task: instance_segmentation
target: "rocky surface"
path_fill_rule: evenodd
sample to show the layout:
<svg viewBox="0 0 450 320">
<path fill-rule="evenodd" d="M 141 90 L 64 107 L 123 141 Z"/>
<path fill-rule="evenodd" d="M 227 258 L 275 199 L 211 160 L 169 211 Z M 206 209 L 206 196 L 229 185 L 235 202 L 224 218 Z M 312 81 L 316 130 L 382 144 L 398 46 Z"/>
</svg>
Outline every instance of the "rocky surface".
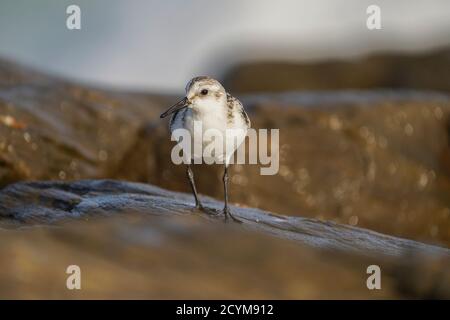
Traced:
<svg viewBox="0 0 450 320">
<path fill-rule="evenodd" d="M 121 161 L 123 156 L 133 145 L 143 125 L 156 118 L 158 112 L 154 105 L 161 105 L 165 99 L 156 95 L 131 94 L 114 92 L 86 87 L 40 74 L 19 66 L 5 62 L 0 62 L 0 185 L 3 186 L 14 181 L 34 179 L 69 179 L 109 177 Z"/>
<path fill-rule="evenodd" d="M 260 176 L 260 165 L 234 165 L 231 169 L 231 199 L 235 202 L 288 215 L 297 215 L 361 226 L 385 233 L 435 243 L 450 244 L 450 157 L 449 131 L 450 99 L 448 95 L 432 93 L 372 91 L 368 92 L 346 92 L 299 93 L 246 96 L 242 99 L 251 112 L 252 124 L 255 128 L 280 128 L 280 170 L 276 176 Z M 146 181 L 172 190 L 189 191 L 183 167 L 173 165 L 168 161 L 172 145 L 166 143 L 168 136 L 163 126 L 148 133 L 152 147 L 148 153 L 140 152 L 145 162 L 153 164 L 153 174 L 135 165 L 133 180 Z M 220 181 L 222 167 L 200 166 L 195 168 L 199 191 L 220 199 L 223 193 Z M 130 177 L 125 169 L 119 176 L 126 179 Z M 138 159 L 136 152 L 129 162 L 136 163 Z M 145 144 L 132 150 L 145 150 Z"/>
<path fill-rule="evenodd" d="M 419 90 L 450 91 L 450 47 L 444 47 L 429 52 L 413 53 L 377 53 L 367 57 L 325 61 L 291 62 L 293 63 L 272 61 L 254 62 L 242 64 L 229 71 L 225 81 L 227 87 L 236 92 L 244 93 L 246 92 L 259 93 L 302 90 L 326 90 L 359 89 L 373 89 L 382 88 L 403 89 L 407 88 Z"/>
<path fill-rule="evenodd" d="M 240 204 L 289 215 L 297 215 L 355 225 L 389 234 L 446 246 L 450 246 L 450 151 L 449 145 L 450 119 L 450 99 L 447 94 L 415 91 L 334 91 L 247 95 L 239 96 L 249 111 L 255 128 L 280 128 L 280 171 L 275 176 L 260 176 L 260 165 L 236 165 L 231 168 L 231 200 Z M 174 166 L 170 160 L 171 147 L 166 122 L 159 119 L 159 113 L 177 99 L 157 95 L 114 92 L 86 87 L 40 74 L 7 62 L 0 62 L 0 185 L 5 186 L 12 182 L 24 180 L 61 180 L 110 178 L 151 183 L 170 190 L 189 191 L 183 166 Z M 222 168 L 214 166 L 195 166 L 199 192 L 221 199 L 223 195 L 221 182 Z"/>
<path fill-rule="evenodd" d="M 5 227 L 53 223 L 60 219 L 75 218 L 85 218 L 103 216 L 109 216 L 119 213 L 134 213 L 160 215 L 168 215 L 192 213 L 196 211 L 192 209 L 194 203 L 191 195 L 167 191 L 150 185 L 109 180 L 84 180 L 77 182 L 66 183 L 60 182 L 33 182 L 13 184 L 0 191 L 0 226 Z M 450 250 L 420 243 L 409 240 L 404 240 L 349 226 L 298 217 L 292 217 L 277 215 L 251 208 L 233 207 L 237 217 L 242 218 L 245 222 L 244 226 L 324 249 L 342 250 L 350 252 L 354 251 L 360 254 L 369 254 L 401 256 L 412 251 L 426 252 L 446 255 L 450 256 Z M 220 213 L 223 203 L 210 199 L 204 201 L 206 206 Z M 202 214 L 203 217 L 218 220 L 223 220 L 221 214 L 215 215 Z"/>
<path fill-rule="evenodd" d="M 209 216 L 192 209 L 193 200 L 190 195 L 173 192 L 149 185 L 107 180 L 87 180 L 75 182 L 31 182 L 14 184 L 0 190 L 0 255 L 5 258 L 0 259 L 0 296 L 11 298 L 269 298 L 450 298 L 450 250 L 381 234 L 363 229 L 305 218 L 281 216 L 251 208 L 233 207 L 234 212 L 244 223 L 224 223 L 222 217 Z M 82 291 L 65 289 L 67 265 L 79 265 L 82 271 Z M 382 290 L 368 290 L 366 286 L 367 267 L 372 264 L 380 265 L 382 272 Z M 221 202 L 208 198 L 204 201 L 210 210 L 222 208 Z"/>
</svg>

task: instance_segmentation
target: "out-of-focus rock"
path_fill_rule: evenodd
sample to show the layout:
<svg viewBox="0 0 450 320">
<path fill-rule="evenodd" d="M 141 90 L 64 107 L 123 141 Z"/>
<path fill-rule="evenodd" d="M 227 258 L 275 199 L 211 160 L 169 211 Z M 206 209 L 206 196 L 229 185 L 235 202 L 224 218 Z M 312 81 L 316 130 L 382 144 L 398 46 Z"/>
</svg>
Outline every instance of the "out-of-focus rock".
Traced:
<svg viewBox="0 0 450 320">
<path fill-rule="evenodd" d="M 110 167 L 115 167 L 122 159 L 124 153 L 134 142 L 143 124 L 155 118 L 158 112 L 154 105 L 161 105 L 164 98 L 155 95 L 129 94 L 89 88 L 71 83 L 63 80 L 45 76 L 16 65 L 0 61 L 0 187 L 18 180 L 41 179 L 58 179 L 97 178 L 110 176 Z"/>
<path fill-rule="evenodd" d="M 280 216 L 254 209 L 233 207 L 234 213 L 243 220 L 243 224 L 223 223 L 222 217 L 211 217 L 192 209 L 191 195 L 172 192 L 148 185 L 115 181 L 80 181 L 69 183 L 47 182 L 17 183 L 0 190 L 0 256 L 9 258 L 0 259 L 0 295 L 5 298 L 196 298 L 211 299 L 270 298 L 274 299 L 329 298 L 450 298 L 450 250 L 381 234 L 363 229 L 305 218 Z M 67 266 L 76 264 L 81 268 L 82 290 L 66 290 Z M 382 290 L 368 290 L 366 283 L 368 266 L 375 264 L 382 269 Z M 212 210 L 221 208 L 222 203 L 208 198 L 205 205 Z"/>
<path fill-rule="evenodd" d="M 450 97 L 446 94 L 428 93 L 413 91 L 335 91 L 335 92 L 264 94 L 238 96 L 249 110 L 254 128 L 280 128 L 280 171 L 275 176 L 261 176 L 259 165 L 235 165 L 231 167 L 230 194 L 232 202 L 290 215 L 298 215 L 360 226 L 389 234 L 450 246 L 450 149 L 449 144 L 450 120 Z M 113 178 L 151 183 L 168 189 L 189 192 L 184 166 L 176 166 L 170 161 L 171 144 L 166 122 L 159 119 L 159 113 L 177 99 L 152 95 L 111 92 L 88 88 L 40 75 L 7 63 L 0 63 L 0 186 L 21 180 Z M 221 179 L 223 167 L 202 165 L 194 168 L 199 191 L 219 199 L 223 198 Z"/>
<path fill-rule="evenodd" d="M 246 96 L 242 99 L 251 112 L 252 124 L 254 128 L 280 129 L 280 161 L 278 174 L 271 176 L 260 175 L 260 165 L 233 165 L 230 191 L 232 201 L 247 205 L 290 215 L 299 215 L 361 226 L 386 233 L 424 241 L 450 245 L 450 148 L 449 140 L 450 124 L 450 98 L 446 95 L 411 92 L 334 92 L 262 95 Z M 183 167 L 173 165 L 169 160 L 172 145 L 166 143 L 168 136 L 164 128 L 152 130 L 151 139 L 159 152 L 152 151 L 150 157 L 155 164 L 155 173 L 148 176 L 150 182 L 174 190 L 189 191 Z M 218 198 L 224 197 L 221 183 L 222 167 L 196 166 L 195 171 L 199 191 Z"/>
<path fill-rule="evenodd" d="M 377 54 L 364 58 L 348 60 L 334 60 L 319 62 L 292 63 L 275 61 L 248 63 L 236 66 L 227 75 L 225 81 L 226 87 L 236 92 L 244 93 L 253 92 L 273 92 L 303 90 L 329 90 L 352 89 L 368 89 L 385 88 L 427 90 L 450 91 L 450 48 L 442 48 L 434 51 L 413 54 L 401 53 Z"/>
</svg>

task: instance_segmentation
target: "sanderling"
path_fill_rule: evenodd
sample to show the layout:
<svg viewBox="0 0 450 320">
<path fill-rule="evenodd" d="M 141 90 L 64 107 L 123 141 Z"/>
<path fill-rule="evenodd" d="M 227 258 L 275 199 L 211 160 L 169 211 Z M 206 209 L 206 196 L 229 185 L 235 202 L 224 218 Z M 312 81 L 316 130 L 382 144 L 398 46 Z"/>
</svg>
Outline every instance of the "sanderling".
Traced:
<svg viewBox="0 0 450 320">
<path fill-rule="evenodd" d="M 216 163 L 220 163 L 224 164 L 223 184 L 225 205 L 223 211 L 226 220 L 229 215 L 234 221 L 241 222 L 240 220 L 234 217 L 229 208 L 228 203 L 228 167 L 235 151 L 244 140 L 251 122 L 240 101 L 229 94 L 217 80 L 206 76 L 196 77 L 189 81 L 185 89 L 187 95 L 159 116 L 163 118 L 173 113 L 173 115 L 170 121 L 170 131 L 172 132 L 177 129 L 184 129 L 189 131 L 191 137 L 200 133 L 201 139 L 197 140 L 201 147 L 197 150 L 203 150 L 212 141 L 203 137 L 203 132 L 209 129 L 214 129 L 220 131 L 225 142 L 221 152 L 216 150 L 212 156 Z M 190 162 L 187 166 L 187 175 L 195 200 L 196 208 L 200 209 L 205 212 L 208 212 L 201 203 L 198 195 Z M 194 145 L 194 150 L 191 154 L 191 159 L 205 158 L 203 153 L 197 153 Z M 195 122 L 200 122 L 202 132 L 195 132 Z"/>
</svg>

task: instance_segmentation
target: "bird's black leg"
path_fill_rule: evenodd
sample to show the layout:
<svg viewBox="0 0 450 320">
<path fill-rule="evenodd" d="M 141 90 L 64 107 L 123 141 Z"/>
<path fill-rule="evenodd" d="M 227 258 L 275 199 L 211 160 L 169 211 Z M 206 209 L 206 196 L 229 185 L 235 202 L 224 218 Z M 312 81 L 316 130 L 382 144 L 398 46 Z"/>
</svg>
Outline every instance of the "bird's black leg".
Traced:
<svg viewBox="0 0 450 320">
<path fill-rule="evenodd" d="M 190 165 L 188 163 L 187 168 L 187 175 L 193 194 L 195 198 L 195 205 L 197 209 L 203 210 L 204 208 L 200 201 L 198 196 L 196 187 L 194 179 L 194 175 Z"/>
<path fill-rule="evenodd" d="M 242 221 L 236 218 L 231 212 L 228 206 L 228 168 L 226 164 L 225 166 L 223 178 L 224 189 L 225 201 L 225 205 L 223 211 L 226 220 L 227 219 L 229 215 L 231 217 L 233 221 L 237 222 L 242 223 Z"/>
</svg>

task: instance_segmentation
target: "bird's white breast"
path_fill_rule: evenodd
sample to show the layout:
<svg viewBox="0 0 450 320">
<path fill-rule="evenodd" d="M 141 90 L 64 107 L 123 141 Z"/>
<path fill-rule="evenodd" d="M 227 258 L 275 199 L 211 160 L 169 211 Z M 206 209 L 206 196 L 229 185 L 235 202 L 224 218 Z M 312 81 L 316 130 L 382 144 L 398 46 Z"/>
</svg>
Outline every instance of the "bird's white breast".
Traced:
<svg viewBox="0 0 450 320">
<path fill-rule="evenodd" d="M 213 161 L 220 163 L 224 162 L 228 163 L 236 148 L 244 141 L 247 130 L 247 125 L 239 113 L 233 116 L 234 121 L 230 122 L 227 115 L 227 107 L 221 108 L 212 107 L 208 109 L 199 109 L 194 108 L 186 108 L 177 113 L 172 120 L 170 128 L 172 132 L 177 129 L 186 129 L 191 134 L 191 154 L 193 159 L 205 159 L 203 151 L 212 143 L 211 134 L 215 135 L 220 133 L 224 143 L 222 147 L 214 150 Z"/>
</svg>

